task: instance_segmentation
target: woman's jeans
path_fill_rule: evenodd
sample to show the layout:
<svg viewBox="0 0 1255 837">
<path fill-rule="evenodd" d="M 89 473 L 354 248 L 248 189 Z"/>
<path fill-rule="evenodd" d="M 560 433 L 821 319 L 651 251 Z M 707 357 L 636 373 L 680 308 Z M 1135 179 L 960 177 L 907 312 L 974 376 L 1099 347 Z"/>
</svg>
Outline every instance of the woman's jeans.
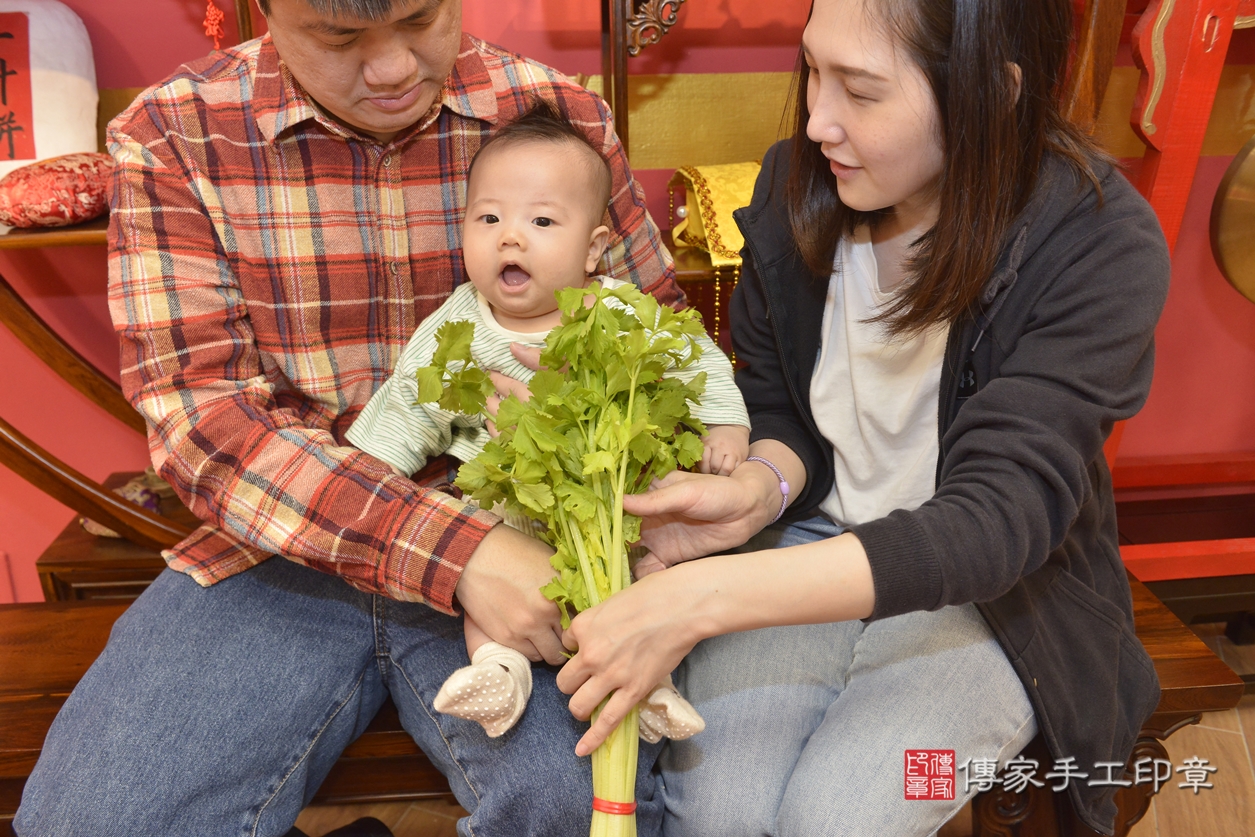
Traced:
<svg viewBox="0 0 1255 837">
<path fill-rule="evenodd" d="M 1031 705 L 1013 668 L 974 606 L 969 605 L 878 620 L 775 628 L 719 636 L 698 645 L 677 671 L 677 686 L 706 719 L 706 731 L 687 741 L 670 743 L 660 759 L 666 808 L 665 835 L 740 837 L 764 835 L 850 835 L 854 837 L 928 835 L 960 809 L 976 789 L 964 790 L 965 772 L 957 770 L 954 800 L 922 801 L 905 798 L 904 764 L 906 750 L 955 750 L 956 766 L 970 759 L 998 759 L 999 765 L 1018 754 L 1037 732 Z M 822 517 L 765 529 L 740 551 L 788 546 L 835 536 L 843 530 Z"/>
<path fill-rule="evenodd" d="M 406 730 L 448 779 L 459 802 L 471 813 L 457 824 L 459 835 L 587 835 L 592 798 L 589 759 L 576 759 L 573 748 L 587 726 L 572 717 L 548 667 L 534 666 L 534 692 L 519 725 L 499 739 L 489 739 L 477 723 L 437 714 L 431 704 L 445 677 L 468 662 L 461 621 L 425 607 L 358 592 L 337 578 L 274 557 L 248 571 L 203 589 L 185 575 L 166 570 L 118 621 L 106 649 L 69 698 L 47 737 L 41 758 L 27 784 L 15 825 L 21 837 L 133 837 L 264 836 L 286 834 L 343 749 L 360 735 L 390 693 Z M 637 819 L 643 836 L 660 832 L 661 806 L 650 771 L 659 748 L 641 743 Z"/>
</svg>

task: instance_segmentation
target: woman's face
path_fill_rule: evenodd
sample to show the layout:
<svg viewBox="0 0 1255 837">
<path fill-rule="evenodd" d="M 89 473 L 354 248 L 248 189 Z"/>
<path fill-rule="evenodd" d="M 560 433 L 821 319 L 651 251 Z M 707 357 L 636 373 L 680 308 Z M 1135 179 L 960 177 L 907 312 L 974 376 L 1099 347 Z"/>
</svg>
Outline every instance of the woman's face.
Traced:
<svg viewBox="0 0 1255 837">
<path fill-rule="evenodd" d="M 803 47 L 809 69 L 807 103 L 810 115 L 806 133 L 828 160 L 843 204 L 864 212 L 893 207 L 900 223 L 928 228 L 936 221 L 939 181 L 944 162 L 937 105 L 927 79 L 902 48 L 895 46 L 870 7 L 882 0 L 815 0 L 812 15 L 803 35 Z"/>
</svg>

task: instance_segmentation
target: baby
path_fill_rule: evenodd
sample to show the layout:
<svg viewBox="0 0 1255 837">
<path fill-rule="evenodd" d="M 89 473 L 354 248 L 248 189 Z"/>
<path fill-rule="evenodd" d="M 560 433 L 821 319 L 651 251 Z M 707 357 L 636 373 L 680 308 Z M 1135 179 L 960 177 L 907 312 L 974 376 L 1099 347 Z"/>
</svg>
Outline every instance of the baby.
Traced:
<svg viewBox="0 0 1255 837">
<path fill-rule="evenodd" d="M 511 354 L 510 343 L 542 346 L 548 331 L 561 323 L 554 291 L 569 287 L 588 287 L 606 249 L 610 229 L 602 222 L 610 199 L 611 177 L 608 165 L 584 134 L 550 104 L 541 102 L 485 142 L 471 162 L 461 248 L 469 283 L 458 286 L 448 300 L 419 326 L 392 373 L 346 434 L 350 442 L 407 475 L 418 472 L 429 457 L 445 452 L 464 461 L 475 458 L 489 439 L 483 418 L 448 413 L 433 403 L 417 404 L 416 369 L 430 364 L 436 347 L 435 332 L 446 321 L 468 320 L 476 324 L 471 352 L 480 366 L 526 382 L 534 374 Z M 520 718 L 531 690 L 531 665 L 521 653 L 492 641 L 468 616 L 463 620 L 471 665 L 452 674 L 434 701 L 437 711 L 478 721 L 492 738 L 503 734 Z M 705 370 L 707 382 L 701 405 L 692 407 L 692 413 L 708 427 L 700 469 L 706 473 L 730 474 L 748 455 L 749 421 L 728 360 L 708 337 L 701 339 L 701 358 L 681 373 L 687 378 Z M 668 678 L 641 703 L 642 738 L 685 738 L 704 727 L 699 715 L 675 691 Z M 507 518 L 508 523 L 529 532 L 533 521 Z M 604 285 L 616 286 L 616 280 L 595 276 Z"/>
</svg>

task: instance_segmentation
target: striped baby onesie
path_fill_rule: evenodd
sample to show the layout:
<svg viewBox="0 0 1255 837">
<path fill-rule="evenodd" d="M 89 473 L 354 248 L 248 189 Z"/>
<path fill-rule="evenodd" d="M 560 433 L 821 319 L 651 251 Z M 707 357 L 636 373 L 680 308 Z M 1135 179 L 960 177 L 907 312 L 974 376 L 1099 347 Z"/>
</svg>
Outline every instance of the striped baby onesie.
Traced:
<svg viewBox="0 0 1255 837">
<path fill-rule="evenodd" d="M 518 333 L 499 326 L 486 302 L 469 282 L 460 285 L 438 310 L 420 324 L 401 355 L 390 377 L 374 394 L 345 436 L 353 445 L 409 475 L 419 471 L 430 457 L 446 453 L 464 462 L 474 458 L 490 440 L 482 416 L 466 416 L 441 409 L 436 403 L 416 404 L 417 394 L 416 370 L 430 364 L 436 348 L 436 331 L 444 322 L 466 320 L 476 324 L 471 355 L 482 368 L 495 370 L 526 383 L 535 373 L 516 360 L 508 348 L 513 341 L 537 347 L 543 345 L 547 333 Z M 707 335 L 698 339 L 703 352 L 696 362 L 678 373 L 687 380 L 704 370 L 708 376 L 701 406 L 693 405 L 692 414 L 706 425 L 750 425 L 746 408 L 734 380 L 730 361 Z M 595 278 L 609 288 L 624 283 L 604 277 Z"/>
</svg>

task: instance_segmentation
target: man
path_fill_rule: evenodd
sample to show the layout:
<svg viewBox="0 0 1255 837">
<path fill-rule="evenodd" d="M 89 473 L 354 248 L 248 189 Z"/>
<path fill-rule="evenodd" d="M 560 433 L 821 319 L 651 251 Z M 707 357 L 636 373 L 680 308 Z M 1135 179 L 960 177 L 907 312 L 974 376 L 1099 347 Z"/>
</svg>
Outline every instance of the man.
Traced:
<svg viewBox="0 0 1255 837">
<path fill-rule="evenodd" d="M 425 485 L 448 482 L 449 463 L 436 463 L 413 482 L 344 443 L 343 433 L 384 378 L 415 327 L 464 279 L 458 241 L 468 161 L 485 137 L 539 96 L 554 102 L 603 149 L 613 172 L 610 249 L 601 270 L 678 301 L 674 275 L 601 101 L 547 69 L 462 35 L 460 0 L 259 0 L 270 35 L 186 66 L 140 98 L 109 127 L 116 168 L 110 234 L 110 303 L 121 341 L 123 388 L 148 421 L 154 463 L 204 525 L 166 555 L 170 567 L 119 621 L 108 646 L 55 721 L 15 822 L 19 835 L 284 835 L 337 758 L 391 693 L 405 727 L 445 775 L 470 816 L 458 825 L 463 835 L 575 834 L 588 829 L 589 767 L 572 753 L 580 732 L 548 669 L 537 669 L 533 703 L 514 732 L 490 741 L 477 725 L 435 714 L 430 704 L 441 681 L 466 660 L 457 613 L 459 605 L 495 639 L 555 665 L 563 661 L 557 612 L 537 591 L 552 574 L 547 546 L 502 525 L 495 516 Z M 657 752 L 642 750 L 638 818 L 642 833 L 657 832 L 662 814 L 647 770 Z"/>
</svg>

